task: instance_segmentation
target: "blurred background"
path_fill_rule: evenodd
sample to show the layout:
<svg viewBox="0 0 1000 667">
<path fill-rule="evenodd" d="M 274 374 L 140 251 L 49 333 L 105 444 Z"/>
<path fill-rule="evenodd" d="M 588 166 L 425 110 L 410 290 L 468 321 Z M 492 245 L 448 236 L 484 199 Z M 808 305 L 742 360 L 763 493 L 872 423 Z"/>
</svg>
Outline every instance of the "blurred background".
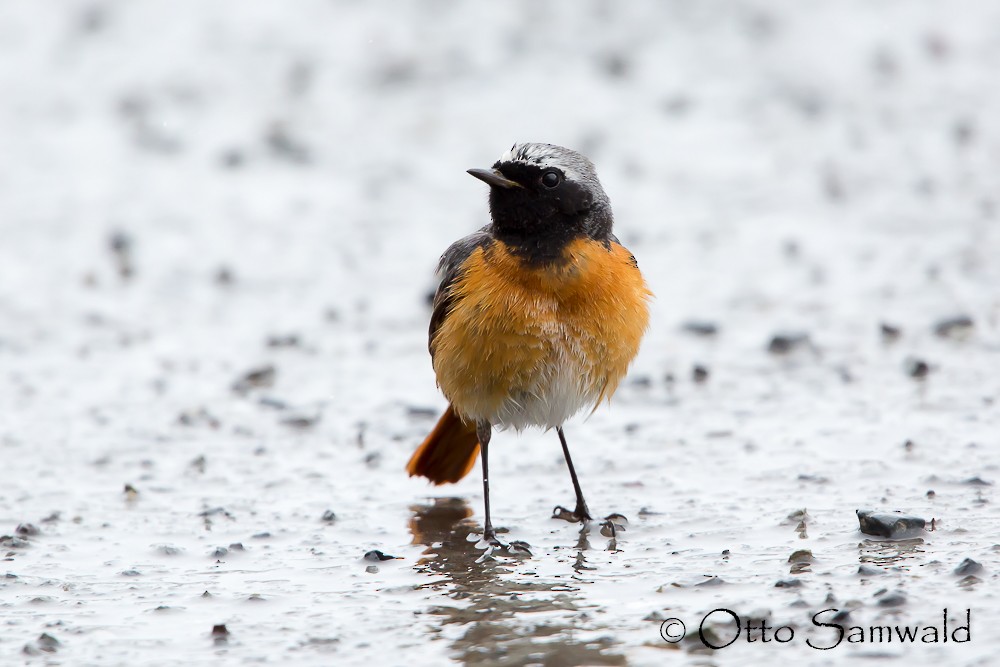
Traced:
<svg viewBox="0 0 1000 667">
<path fill-rule="evenodd" d="M 443 407 L 425 347 L 436 259 L 451 242 L 488 222 L 485 187 L 463 172 L 490 164 L 515 141 L 550 142 L 577 149 L 593 159 L 615 210 L 617 234 L 634 253 L 656 296 L 651 331 L 616 405 L 571 429 L 584 482 L 602 507 L 617 499 L 627 515 L 679 496 L 704 498 L 689 531 L 716 524 L 720 507 L 757 517 L 773 498 L 784 498 L 770 526 L 810 498 L 840 520 L 831 530 L 855 531 L 854 506 L 911 494 L 898 508 L 924 512 L 929 475 L 955 482 L 995 476 L 1000 308 L 1000 92 L 1000 6 L 989 2 L 679 0 L 659 3 L 422 1 L 413 3 L 61 0 L 3 2 L 0 12 L 0 445 L 8 480 L 0 491 L 0 521 L 13 526 L 61 512 L 38 539 L 75 557 L 18 554 L 51 582 L 132 568 L 171 577 L 203 571 L 210 562 L 201 513 L 224 506 L 230 531 L 284 533 L 287 543 L 242 564 L 246 571 L 324 549 L 334 570 L 371 547 L 408 550 L 409 504 L 436 492 L 463 496 L 479 517 L 478 481 L 436 491 L 404 476 L 401 467 Z M 547 539 L 545 505 L 568 501 L 540 493 L 564 473 L 551 433 L 508 438 L 510 451 L 494 510 L 534 543 Z M 21 632 L 0 642 L 15 652 L 60 612 L 23 611 Z M 104 580 L 93 582 L 98 617 L 131 595 Z M 163 625 L 166 639 L 189 622 L 201 632 L 213 611 Z M 191 561 L 165 561 L 155 545 L 182 545 Z M 895 460 L 907 440 L 928 447 L 904 464 Z M 664 538 L 678 519 L 667 515 L 646 532 Z M 122 505 L 124 483 L 139 495 L 140 507 Z M 24 578 L 14 591 L 28 599 L 39 582 Z M 738 504 L 722 491 L 739 488 L 758 475 Z M 77 638 L 82 657 L 105 643 Z M 341 516 L 339 531 L 320 519 L 328 509 Z M 650 590 L 666 575 L 651 563 Z"/>
</svg>

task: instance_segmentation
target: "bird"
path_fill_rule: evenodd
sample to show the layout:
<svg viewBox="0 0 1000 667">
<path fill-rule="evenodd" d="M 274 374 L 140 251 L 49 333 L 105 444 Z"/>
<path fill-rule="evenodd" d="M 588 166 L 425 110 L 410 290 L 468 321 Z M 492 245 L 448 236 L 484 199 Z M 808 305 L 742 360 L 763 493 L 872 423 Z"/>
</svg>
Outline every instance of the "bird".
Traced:
<svg viewBox="0 0 1000 667">
<path fill-rule="evenodd" d="M 587 407 L 593 411 L 614 393 L 638 351 L 649 322 L 648 302 L 652 296 L 634 258 L 613 233 L 612 208 L 591 160 L 574 150 L 547 143 L 516 143 L 488 169 L 468 169 L 468 173 L 489 186 L 490 223 L 449 246 L 438 262 L 440 281 L 433 299 L 427 340 L 437 385 L 450 403 L 430 433 L 416 449 L 405 468 L 410 476 L 424 477 L 436 485 L 457 482 L 470 472 L 481 453 L 484 500 L 483 548 L 504 547 L 492 523 L 489 486 L 489 454 L 493 431 L 536 427 L 557 432 L 577 500 L 572 513 L 557 505 L 555 514 L 584 524 L 593 520 L 582 491 L 565 436 L 564 422 Z"/>
</svg>

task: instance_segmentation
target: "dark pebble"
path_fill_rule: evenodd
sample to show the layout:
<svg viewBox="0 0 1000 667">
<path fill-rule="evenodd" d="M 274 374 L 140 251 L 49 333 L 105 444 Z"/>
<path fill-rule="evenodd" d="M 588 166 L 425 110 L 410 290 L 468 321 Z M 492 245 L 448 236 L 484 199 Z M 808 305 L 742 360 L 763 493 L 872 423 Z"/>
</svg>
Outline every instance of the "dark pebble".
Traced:
<svg viewBox="0 0 1000 667">
<path fill-rule="evenodd" d="M 298 334 L 286 334 L 282 335 L 272 335 L 267 337 L 266 342 L 266 346 L 270 348 L 295 348 L 301 346 L 301 341 Z"/>
<path fill-rule="evenodd" d="M 849 620 L 851 615 L 851 611 L 845 609 L 837 611 L 832 618 L 833 622 L 846 625 Z"/>
<path fill-rule="evenodd" d="M 895 513 L 877 512 L 873 510 L 856 510 L 861 532 L 866 534 L 894 539 L 913 536 L 913 535 L 923 532 L 926 522 L 923 518 Z"/>
<path fill-rule="evenodd" d="M 214 549 L 210 555 L 210 557 L 218 559 L 225 557 L 228 553 L 228 548 L 220 546 Z"/>
<path fill-rule="evenodd" d="M 904 361 L 904 371 L 911 377 L 917 379 L 925 379 L 929 374 L 931 369 L 928 363 L 921 359 L 911 357 Z"/>
<path fill-rule="evenodd" d="M 155 548 L 159 554 L 169 556 L 175 556 L 179 555 L 183 553 L 183 549 L 175 546 L 169 545 L 161 545 Z"/>
<path fill-rule="evenodd" d="M 718 576 L 712 576 L 694 585 L 697 587 L 712 587 L 724 585 L 726 582 Z"/>
<path fill-rule="evenodd" d="M 795 550 L 789 557 L 787 562 L 792 563 L 810 563 L 814 561 L 814 558 L 811 550 L 805 549 Z"/>
<path fill-rule="evenodd" d="M 800 332 L 792 333 L 781 333 L 773 335 L 768 345 L 768 351 L 772 354 L 786 354 L 803 347 L 808 346 L 810 342 L 810 338 L 808 334 Z"/>
<path fill-rule="evenodd" d="M 965 485 L 978 486 L 992 486 L 993 482 L 985 480 L 978 476 L 973 476 L 975 477 L 968 478 L 960 482 Z"/>
<path fill-rule="evenodd" d="M 974 326 L 974 321 L 969 316 L 963 315 L 960 315 L 939 320 L 934 326 L 933 330 L 936 335 L 943 338 L 961 338 L 966 336 L 970 333 Z"/>
<path fill-rule="evenodd" d="M 697 383 L 702 383 L 706 381 L 709 377 L 709 370 L 705 367 L 701 365 L 695 365 L 692 370 L 692 380 Z"/>
<path fill-rule="evenodd" d="M 786 579 L 777 581 L 775 584 L 775 587 L 780 588 L 797 588 L 802 587 L 803 583 L 800 579 Z"/>
<path fill-rule="evenodd" d="M 268 365 L 249 370 L 232 384 L 232 389 L 236 394 L 244 395 L 253 389 L 258 388 L 264 388 L 273 386 L 276 376 L 276 368 L 272 365 Z"/>
<path fill-rule="evenodd" d="M 321 517 L 321 521 L 328 523 L 332 523 L 336 522 L 337 518 L 336 514 L 331 510 L 325 510 Z"/>
<path fill-rule="evenodd" d="M 213 626 L 211 633 L 212 638 L 218 643 L 224 642 L 228 640 L 230 633 L 225 624 L 218 624 Z"/>
<path fill-rule="evenodd" d="M 18 525 L 15 530 L 15 534 L 21 537 L 32 537 L 40 535 L 41 531 L 38 527 L 30 523 L 24 523 Z"/>
<path fill-rule="evenodd" d="M 696 336 L 707 337 L 715 336 L 718 332 L 718 328 L 716 324 L 706 321 L 691 320 L 683 323 L 680 329 L 685 332 Z"/>
<path fill-rule="evenodd" d="M 969 558 L 965 558 L 954 571 L 955 574 L 961 576 L 977 574 L 983 571 L 983 566 L 978 562 Z"/>
<path fill-rule="evenodd" d="M 864 564 L 859 565 L 858 571 L 857 573 L 862 576 L 876 576 L 884 574 L 883 570 L 874 566 L 862 563 Z"/>
<path fill-rule="evenodd" d="M 216 284 L 222 286 L 230 286 L 235 280 L 232 270 L 229 267 L 221 266 L 215 272 L 213 279 Z"/>
<path fill-rule="evenodd" d="M 277 410 L 286 410 L 289 406 L 285 401 L 271 396 L 261 396 L 258 400 L 258 404 L 265 407 Z"/>
<path fill-rule="evenodd" d="M 902 330 L 897 326 L 883 322 L 880 326 L 880 332 L 883 342 L 888 343 L 894 342 L 900 338 L 902 334 Z"/>
<path fill-rule="evenodd" d="M 290 416 L 282 419 L 281 423 L 286 426 L 300 430 L 304 430 L 314 427 L 320 420 L 320 415 L 314 415 L 306 416 L 299 415 L 295 416 Z"/>
<path fill-rule="evenodd" d="M 25 655 L 39 655 L 43 653 L 53 653 L 57 651 L 61 645 L 60 641 L 54 637 L 46 633 L 42 633 L 37 639 L 25 645 L 22 650 Z"/>
<path fill-rule="evenodd" d="M 894 607 L 904 605 L 907 600 L 904 593 L 897 591 L 882 594 L 876 593 L 876 597 L 878 597 L 878 605 L 888 607 Z"/>
</svg>

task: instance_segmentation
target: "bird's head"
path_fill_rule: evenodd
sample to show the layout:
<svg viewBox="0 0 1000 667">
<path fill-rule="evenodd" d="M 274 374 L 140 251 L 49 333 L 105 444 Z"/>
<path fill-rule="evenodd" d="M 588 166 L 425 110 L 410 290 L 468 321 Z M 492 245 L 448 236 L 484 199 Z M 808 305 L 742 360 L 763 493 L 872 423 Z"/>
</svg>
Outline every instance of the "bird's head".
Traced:
<svg viewBox="0 0 1000 667">
<path fill-rule="evenodd" d="M 491 186 L 489 200 L 494 232 L 501 239 L 516 245 L 557 250 L 574 238 L 588 236 L 603 241 L 610 238 L 612 223 L 609 201 L 599 181 L 593 164 L 584 156 L 572 150 L 551 144 L 524 143 L 516 144 L 489 169 L 471 169 L 467 172 Z"/>
</svg>

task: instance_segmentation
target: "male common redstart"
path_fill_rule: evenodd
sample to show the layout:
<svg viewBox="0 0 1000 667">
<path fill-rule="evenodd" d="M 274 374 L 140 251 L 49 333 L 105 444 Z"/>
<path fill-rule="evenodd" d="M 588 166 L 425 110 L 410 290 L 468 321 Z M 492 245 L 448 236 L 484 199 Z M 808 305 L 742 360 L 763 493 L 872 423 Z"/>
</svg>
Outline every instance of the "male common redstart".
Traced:
<svg viewBox="0 0 1000 667">
<path fill-rule="evenodd" d="M 489 169 L 471 169 L 467 172 L 488 184 L 491 224 L 449 246 L 438 265 L 443 277 L 435 295 L 429 330 L 429 347 L 438 385 L 451 404 L 406 465 L 410 476 L 423 476 L 436 484 L 457 482 L 471 470 L 481 449 L 485 506 L 484 540 L 491 546 L 501 546 L 491 522 L 488 471 L 488 448 L 493 428 L 522 430 L 528 426 L 556 429 L 575 489 L 576 506 L 570 518 L 583 522 L 592 520 L 573 466 L 562 425 L 582 408 L 595 407 L 613 394 L 635 355 L 648 324 L 648 290 L 633 255 L 613 236 L 611 207 L 590 160 L 575 151 L 549 144 L 516 144 Z"/>
</svg>

